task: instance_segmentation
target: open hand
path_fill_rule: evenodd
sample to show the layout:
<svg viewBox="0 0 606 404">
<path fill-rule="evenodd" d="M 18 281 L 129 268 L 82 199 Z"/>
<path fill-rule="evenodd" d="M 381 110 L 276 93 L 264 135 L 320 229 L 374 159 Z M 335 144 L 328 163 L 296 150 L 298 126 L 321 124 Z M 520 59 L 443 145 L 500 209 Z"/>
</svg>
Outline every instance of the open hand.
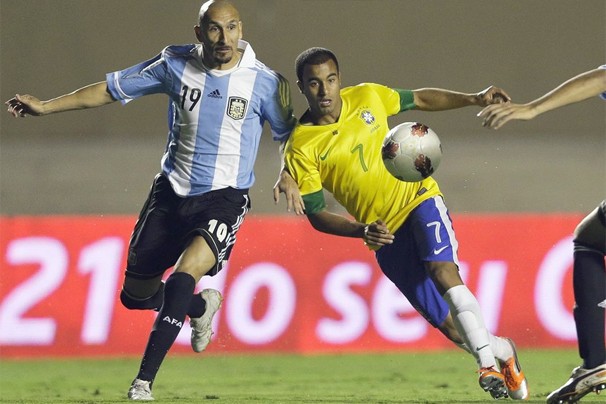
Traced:
<svg viewBox="0 0 606 404">
<path fill-rule="evenodd" d="M 379 219 L 367 225 L 364 230 L 364 234 L 363 238 L 366 244 L 372 246 L 381 246 L 393 243 L 394 236 L 389 230 L 386 225 L 383 221 Z"/>
<path fill-rule="evenodd" d="M 295 214 L 300 215 L 304 215 L 304 204 L 296 182 L 287 170 L 282 170 L 278 180 L 274 186 L 273 190 L 274 192 L 274 200 L 276 204 L 279 203 L 280 198 L 280 194 L 282 191 L 285 195 L 287 203 L 287 211 L 290 212 L 294 210 Z"/>
<path fill-rule="evenodd" d="M 483 119 L 482 125 L 494 129 L 498 129 L 511 120 L 527 120 L 532 119 L 535 115 L 530 107 L 524 104 L 504 103 L 506 104 L 498 104 L 486 106 L 477 116 Z"/>
</svg>

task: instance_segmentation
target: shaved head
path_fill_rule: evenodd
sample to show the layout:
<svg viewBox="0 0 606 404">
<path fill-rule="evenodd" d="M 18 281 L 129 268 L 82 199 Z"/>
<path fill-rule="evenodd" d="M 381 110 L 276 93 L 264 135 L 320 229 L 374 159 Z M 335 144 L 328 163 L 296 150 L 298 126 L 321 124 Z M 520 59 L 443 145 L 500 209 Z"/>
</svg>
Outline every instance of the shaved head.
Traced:
<svg viewBox="0 0 606 404">
<path fill-rule="evenodd" d="M 220 10 L 230 12 L 232 15 L 237 16 L 238 20 L 240 19 L 239 13 L 235 6 L 228 0 L 210 0 L 202 4 L 199 13 L 199 18 L 198 20 L 200 25 L 207 21 L 213 13 Z"/>
<path fill-rule="evenodd" d="M 202 44 L 204 51 L 203 57 L 205 65 L 210 68 L 224 70 L 229 69 L 237 65 L 240 59 L 239 40 L 242 39 L 242 24 L 239 13 L 235 6 L 228 0 L 211 0 L 205 2 L 201 7 L 199 15 L 199 25 L 194 27 L 196 37 Z"/>
</svg>

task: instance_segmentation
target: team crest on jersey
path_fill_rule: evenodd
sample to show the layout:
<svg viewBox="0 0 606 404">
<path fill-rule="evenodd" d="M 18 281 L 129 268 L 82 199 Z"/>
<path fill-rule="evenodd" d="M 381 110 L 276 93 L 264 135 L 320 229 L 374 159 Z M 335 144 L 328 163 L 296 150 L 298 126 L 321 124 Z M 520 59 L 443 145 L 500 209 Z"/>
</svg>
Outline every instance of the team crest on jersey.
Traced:
<svg viewBox="0 0 606 404">
<path fill-rule="evenodd" d="M 227 108 L 227 115 L 236 120 L 244 119 L 246 112 L 248 102 L 246 99 L 239 97 L 230 97 L 228 101 Z"/>
<path fill-rule="evenodd" d="M 373 124 L 375 122 L 375 118 L 370 111 L 367 110 L 363 110 L 360 115 L 361 119 L 364 120 L 365 123 L 369 125 Z"/>
</svg>

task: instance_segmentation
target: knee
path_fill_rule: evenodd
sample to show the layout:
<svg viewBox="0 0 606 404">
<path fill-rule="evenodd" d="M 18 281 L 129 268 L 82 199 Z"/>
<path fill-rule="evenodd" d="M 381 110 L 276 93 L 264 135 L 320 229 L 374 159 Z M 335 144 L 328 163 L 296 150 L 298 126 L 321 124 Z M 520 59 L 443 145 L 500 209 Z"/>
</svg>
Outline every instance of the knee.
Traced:
<svg viewBox="0 0 606 404">
<path fill-rule="evenodd" d="M 164 283 L 161 283 L 159 288 L 152 296 L 139 298 L 132 295 L 123 287 L 120 294 L 120 301 L 124 307 L 130 310 L 159 310 L 163 304 L 164 288 Z"/>
<path fill-rule="evenodd" d="M 587 243 L 587 242 L 590 238 L 590 233 L 586 222 L 584 221 L 580 223 L 579 223 L 574 230 L 573 235 L 573 243 L 575 246 L 579 245 L 583 245 Z"/>
<path fill-rule="evenodd" d="M 425 263 L 425 267 L 428 274 L 432 279 L 436 280 L 442 278 L 447 274 L 453 270 L 454 265 L 448 265 L 452 263 L 446 262 L 436 262 L 430 261 Z"/>
<path fill-rule="evenodd" d="M 139 309 L 143 309 L 142 304 L 145 300 L 137 299 L 128 294 L 123 288 L 120 293 L 120 300 L 123 306 L 128 309 L 130 310 Z"/>
<path fill-rule="evenodd" d="M 426 262 L 425 267 L 428 274 L 434 283 L 440 294 L 443 295 L 451 287 L 463 284 L 459 274 L 457 266 L 452 262 Z"/>
<path fill-rule="evenodd" d="M 573 249 L 575 252 L 586 251 L 602 255 L 606 255 L 606 238 L 605 229 L 603 228 L 597 231 L 592 232 L 585 228 L 577 228 L 574 233 L 573 244 Z"/>
<path fill-rule="evenodd" d="M 596 209 L 584 218 L 575 228 L 573 242 L 575 251 L 594 251 L 603 255 L 606 253 L 606 226 L 603 219 L 601 210 Z"/>
</svg>

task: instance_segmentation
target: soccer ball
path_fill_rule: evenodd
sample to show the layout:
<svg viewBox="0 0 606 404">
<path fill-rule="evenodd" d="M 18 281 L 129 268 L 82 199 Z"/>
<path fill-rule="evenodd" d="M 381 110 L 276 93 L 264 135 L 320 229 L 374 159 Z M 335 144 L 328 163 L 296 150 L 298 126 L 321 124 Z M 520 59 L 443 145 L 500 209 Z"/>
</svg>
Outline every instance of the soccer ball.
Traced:
<svg viewBox="0 0 606 404">
<path fill-rule="evenodd" d="M 383 161 L 386 168 L 393 176 L 402 181 L 411 182 L 418 182 L 432 175 L 437 169 L 440 163 L 442 155 L 442 150 L 440 141 L 436 133 L 426 125 L 416 122 L 406 122 L 396 126 L 389 131 L 384 139 L 381 152 Z"/>
</svg>

